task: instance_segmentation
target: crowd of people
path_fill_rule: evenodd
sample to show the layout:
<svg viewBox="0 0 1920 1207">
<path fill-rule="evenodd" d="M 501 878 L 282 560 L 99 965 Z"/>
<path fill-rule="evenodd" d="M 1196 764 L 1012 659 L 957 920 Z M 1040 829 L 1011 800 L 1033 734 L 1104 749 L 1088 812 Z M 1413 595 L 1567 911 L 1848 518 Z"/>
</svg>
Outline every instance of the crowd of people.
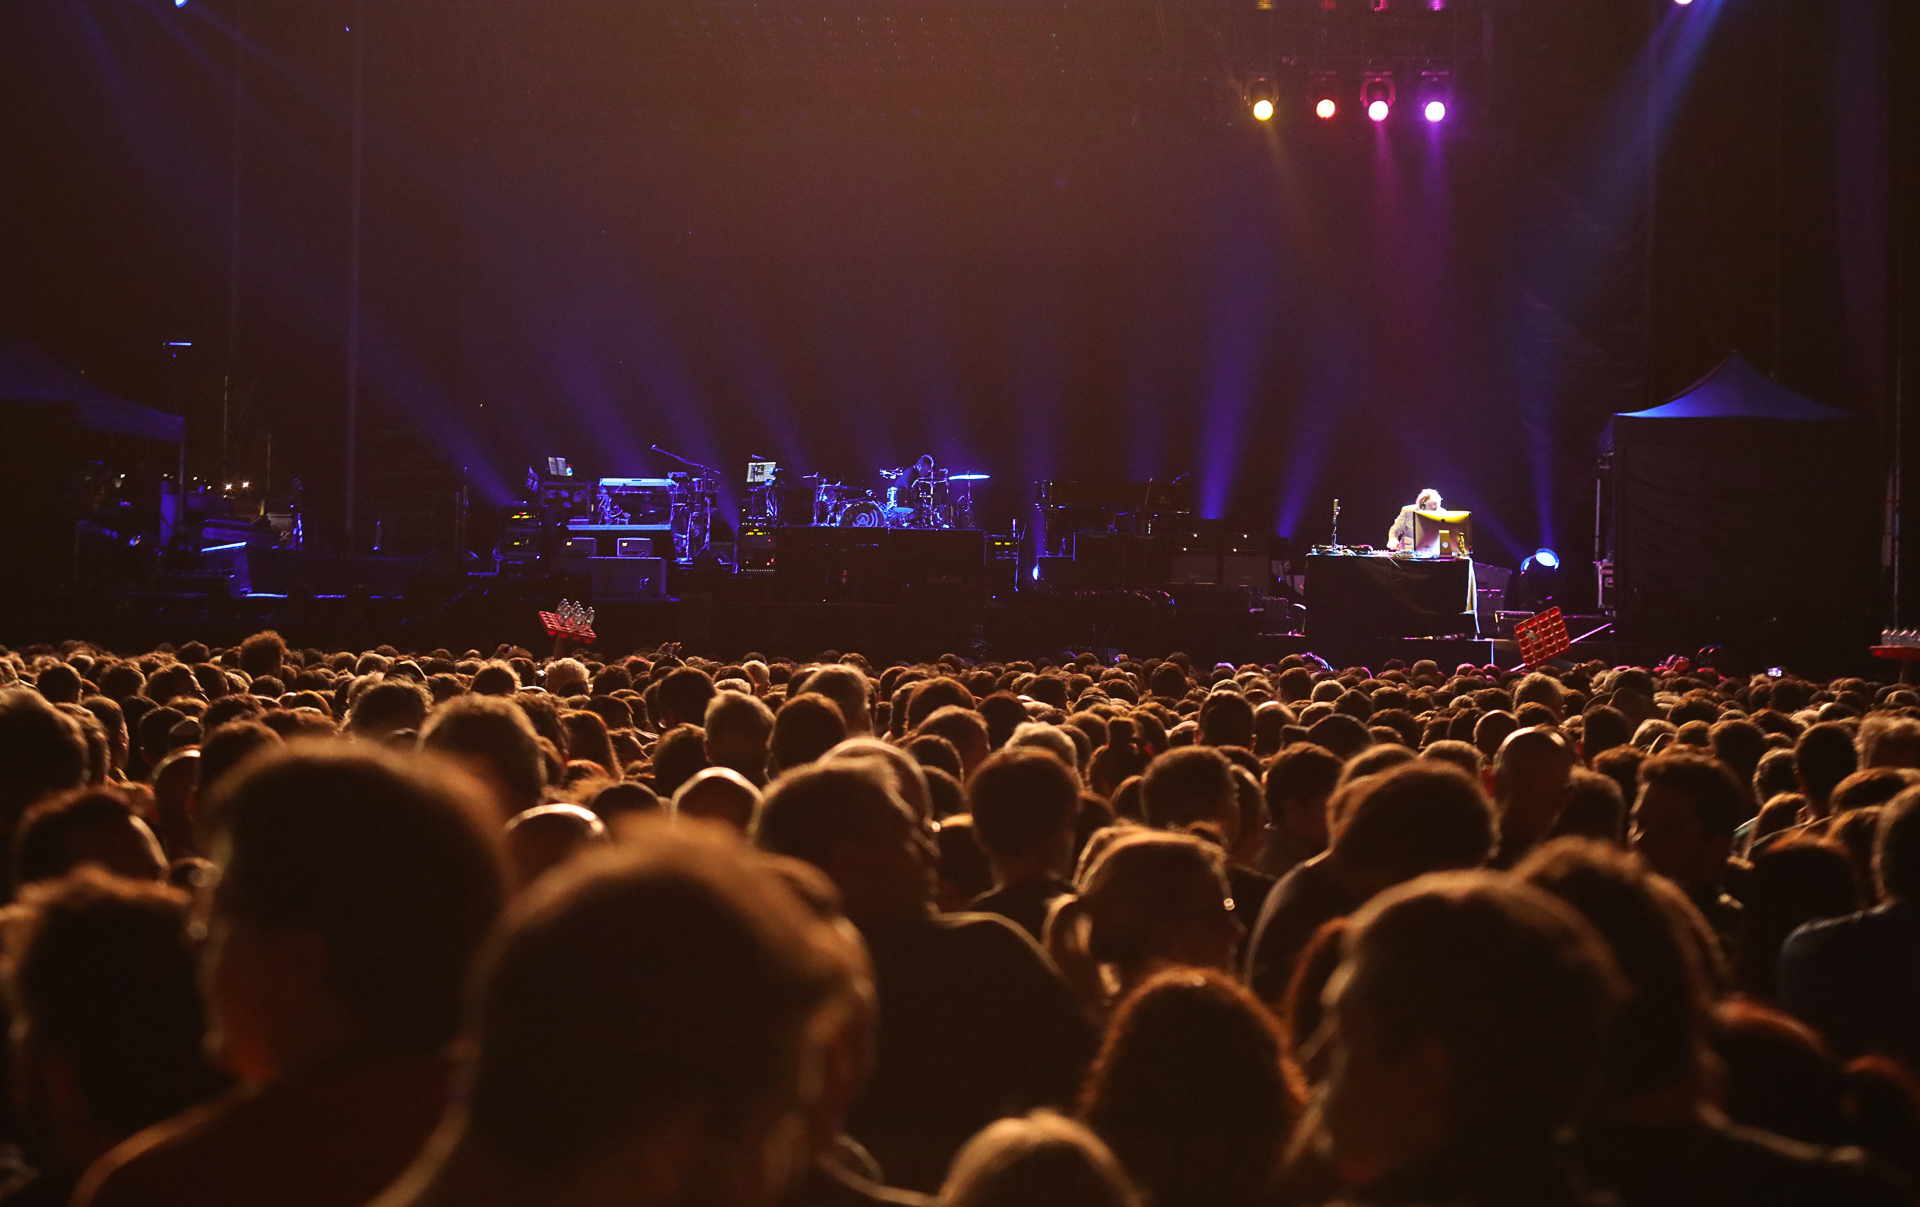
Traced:
<svg viewBox="0 0 1920 1207">
<path fill-rule="evenodd" d="M 858 654 L 712 661 L 680 652 L 297 650 L 269 631 L 228 649 L 194 642 L 126 655 L 79 643 L 0 652 L 0 949 L 11 1095 L 0 1115 L 0 1207 L 604 1205 L 716 1207 L 1271 1207 L 1331 1203 L 1520 1207 L 1915 1203 L 1920 1161 L 1920 692 L 1897 684 L 1562 663 L 1520 671 L 1420 662 L 1341 670 L 1304 655 L 1265 665 L 1195 665 L 1185 656 L 872 665 Z"/>
</svg>

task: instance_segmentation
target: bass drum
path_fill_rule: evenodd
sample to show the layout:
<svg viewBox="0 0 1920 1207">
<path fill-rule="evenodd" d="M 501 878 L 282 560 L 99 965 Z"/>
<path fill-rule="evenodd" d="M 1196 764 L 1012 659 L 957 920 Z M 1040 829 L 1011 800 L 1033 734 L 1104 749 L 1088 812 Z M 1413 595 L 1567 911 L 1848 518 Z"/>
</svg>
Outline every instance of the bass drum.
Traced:
<svg viewBox="0 0 1920 1207">
<path fill-rule="evenodd" d="M 882 526 L 884 517 L 880 504 L 872 500 L 863 499 L 851 501 L 841 506 L 835 513 L 834 523 L 844 527 L 873 528 Z"/>
</svg>

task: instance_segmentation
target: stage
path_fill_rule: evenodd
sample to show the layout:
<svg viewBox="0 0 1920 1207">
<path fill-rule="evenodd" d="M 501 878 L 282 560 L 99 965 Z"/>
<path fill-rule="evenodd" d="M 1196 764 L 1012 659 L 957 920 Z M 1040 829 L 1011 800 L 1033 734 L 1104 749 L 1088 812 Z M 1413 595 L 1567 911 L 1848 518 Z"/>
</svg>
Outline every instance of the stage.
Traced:
<svg viewBox="0 0 1920 1207">
<path fill-rule="evenodd" d="M 883 603 L 781 600 L 771 575 L 722 576 L 702 583 L 684 583 L 670 596 L 637 600 L 595 600 L 596 650 L 609 657 L 669 641 L 717 658 L 759 653 L 768 657 L 815 658 L 826 651 L 859 652 L 876 663 L 931 660 L 949 652 L 973 660 L 1057 657 L 1091 650 L 1103 657 L 1187 652 L 1196 662 L 1271 663 L 1288 654 L 1315 652 L 1335 664 L 1374 666 L 1429 657 L 1448 668 L 1466 662 L 1514 667 L 1520 655 L 1511 639 L 1351 636 L 1331 644 L 1286 630 L 1297 626 L 1298 611 L 1248 606 L 1253 597 L 1210 592 L 1007 593 L 951 604 L 922 599 Z M 566 575 L 516 580 L 444 566 L 420 572 L 418 559 L 357 559 L 361 581 L 318 593 L 228 593 L 153 590 L 0 600 L 0 643 L 14 649 L 81 638 L 124 653 L 149 649 L 162 642 L 232 643 L 266 627 L 278 630 L 292 646 L 362 650 L 388 644 L 404 649 L 490 652 L 508 642 L 540 653 L 553 649 L 537 612 L 552 609 L 580 580 Z M 1618 640 L 1611 631 L 1577 644 L 1569 656 L 1613 663 L 1656 661 L 1674 650 Z M 404 588 L 387 594 L 366 585 L 403 580 Z M 1605 621 L 1572 625 L 1577 636 Z M 1269 618 L 1293 615 L 1295 626 Z"/>
</svg>

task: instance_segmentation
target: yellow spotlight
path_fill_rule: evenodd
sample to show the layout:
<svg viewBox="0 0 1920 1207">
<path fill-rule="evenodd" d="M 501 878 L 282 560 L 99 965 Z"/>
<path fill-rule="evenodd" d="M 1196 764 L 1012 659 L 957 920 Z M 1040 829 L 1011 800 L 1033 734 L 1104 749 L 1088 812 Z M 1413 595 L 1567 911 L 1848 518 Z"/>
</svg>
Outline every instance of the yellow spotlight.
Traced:
<svg viewBox="0 0 1920 1207">
<path fill-rule="evenodd" d="M 1338 108 L 1337 103 L 1332 97 L 1323 97 L 1317 103 L 1315 107 L 1316 116 L 1323 120 L 1330 120 L 1337 114 Z"/>
<path fill-rule="evenodd" d="M 1272 118 L 1274 111 L 1274 103 L 1270 100 L 1263 98 L 1254 102 L 1252 106 L 1252 113 L 1255 119 L 1264 122 Z"/>
</svg>

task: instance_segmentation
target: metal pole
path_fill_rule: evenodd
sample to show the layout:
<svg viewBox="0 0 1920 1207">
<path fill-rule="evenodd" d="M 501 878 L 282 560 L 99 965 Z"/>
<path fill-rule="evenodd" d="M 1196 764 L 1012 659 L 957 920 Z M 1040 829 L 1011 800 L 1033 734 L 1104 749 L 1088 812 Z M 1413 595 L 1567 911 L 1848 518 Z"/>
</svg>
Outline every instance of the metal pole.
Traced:
<svg viewBox="0 0 1920 1207">
<path fill-rule="evenodd" d="M 232 397 L 236 372 L 239 331 L 242 269 L 242 179 L 245 45 L 244 30 L 245 0 L 236 0 L 230 150 L 230 176 L 229 287 L 226 353 L 222 384 L 220 477 L 223 483 L 230 478 L 230 434 Z"/>
<path fill-rule="evenodd" d="M 347 370 L 346 401 L 345 530 L 343 549 L 350 556 L 355 550 L 358 400 L 359 390 L 361 263 L 365 109 L 364 100 L 366 41 L 364 0 L 355 0 L 353 36 L 355 40 L 353 75 L 349 256 L 346 347 Z"/>
</svg>

